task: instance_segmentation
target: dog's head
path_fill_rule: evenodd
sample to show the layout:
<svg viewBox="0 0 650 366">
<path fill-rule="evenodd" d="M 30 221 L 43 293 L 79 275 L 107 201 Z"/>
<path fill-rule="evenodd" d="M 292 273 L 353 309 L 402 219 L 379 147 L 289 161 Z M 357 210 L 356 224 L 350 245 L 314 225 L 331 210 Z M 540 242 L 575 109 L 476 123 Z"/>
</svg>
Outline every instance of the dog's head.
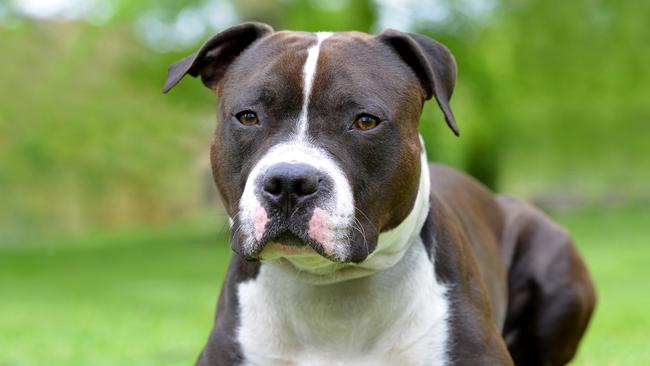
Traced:
<svg viewBox="0 0 650 366">
<path fill-rule="evenodd" d="M 458 132 L 449 104 L 455 81 L 455 61 L 445 46 L 425 36 L 388 30 L 377 36 L 354 32 L 332 33 L 275 32 L 266 24 L 246 23 L 223 31 L 208 41 L 195 53 L 171 66 L 164 91 L 168 91 L 186 75 L 199 76 L 218 97 L 218 125 L 211 148 L 211 158 L 214 177 L 232 222 L 232 246 L 236 253 L 248 259 L 288 258 L 306 269 L 320 265 L 324 257 L 329 262 L 362 262 L 376 249 L 379 235 L 401 225 L 413 210 L 421 185 L 421 143 L 417 128 L 424 101 L 434 96 L 454 134 Z"/>
</svg>

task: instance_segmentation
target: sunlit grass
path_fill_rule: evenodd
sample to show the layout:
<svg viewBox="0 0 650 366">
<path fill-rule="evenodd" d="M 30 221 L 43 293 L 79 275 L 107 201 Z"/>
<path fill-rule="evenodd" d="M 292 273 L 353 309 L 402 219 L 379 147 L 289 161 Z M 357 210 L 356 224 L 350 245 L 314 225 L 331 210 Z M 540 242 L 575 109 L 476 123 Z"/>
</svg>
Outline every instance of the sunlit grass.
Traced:
<svg viewBox="0 0 650 366">
<path fill-rule="evenodd" d="M 206 339 L 209 332 L 218 293 L 231 252 L 220 223 L 213 226 L 191 226 L 156 232 L 141 232 L 110 238 L 87 239 L 87 249 L 78 241 L 70 248 L 18 250 L 0 253 L 0 365 L 187 365 L 192 363 Z"/>
<path fill-rule="evenodd" d="M 207 338 L 218 293 L 230 256 L 225 225 L 214 218 L 217 223 L 205 222 L 166 229 L 154 229 L 109 236 L 101 235 L 51 247 L 0 249 L 0 365 L 187 365 L 192 363 Z M 607 214 L 589 213 L 577 215 L 561 215 L 557 218 L 570 228 L 593 273 L 599 291 L 599 304 L 594 321 L 580 350 L 576 365 L 642 365 L 650 358 L 650 318 L 646 315 L 650 306 L 650 292 L 645 291 L 650 274 L 650 250 L 647 224 L 650 220 L 650 213 L 628 212 Z"/>
<path fill-rule="evenodd" d="M 557 218 L 571 230 L 581 251 L 588 263 L 598 290 L 599 301 L 595 316 L 580 350 L 575 364 L 589 366 L 608 365 L 645 365 L 650 359 L 650 317 L 647 312 L 650 307 L 650 293 L 648 285 L 650 274 L 650 212 L 644 211 L 621 213 L 612 213 L 605 209 L 601 212 L 578 215 L 562 215 Z"/>
</svg>

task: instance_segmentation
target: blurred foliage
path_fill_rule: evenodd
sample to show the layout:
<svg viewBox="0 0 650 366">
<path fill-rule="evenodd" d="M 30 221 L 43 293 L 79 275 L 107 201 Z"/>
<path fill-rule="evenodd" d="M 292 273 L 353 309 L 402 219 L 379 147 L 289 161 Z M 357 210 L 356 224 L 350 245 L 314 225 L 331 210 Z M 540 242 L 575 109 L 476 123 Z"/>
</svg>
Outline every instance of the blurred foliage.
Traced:
<svg viewBox="0 0 650 366">
<path fill-rule="evenodd" d="M 206 153 L 214 126 L 215 101 L 211 93 L 192 80 L 184 82 L 168 97 L 159 93 L 167 65 L 195 49 L 213 31 L 206 26 L 202 39 L 187 43 L 184 49 L 159 54 L 146 46 L 136 32 L 143 16 L 154 13 L 170 22 L 189 8 L 204 6 L 207 1 L 109 1 L 114 14 L 103 23 L 76 21 L 48 21 L 20 17 L 19 22 L 0 24 L 0 170 L 0 245 L 35 240 L 44 236 L 168 221 L 194 215 L 214 204 Z M 626 203 L 649 206 L 650 116 L 650 41 L 646 23 L 650 16 L 650 2 L 581 0 L 565 2 L 538 0 L 497 0 L 481 17 L 467 15 L 466 2 L 438 0 L 447 3 L 450 13 L 443 21 L 413 23 L 414 29 L 446 43 L 455 55 L 459 70 L 458 83 L 452 103 L 462 132 L 458 140 L 446 128 L 434 102 L 426 105 L 421 124 L 431 159 L 454 165 L 469 172 L 492 187 L 530 197 L 554 198 L 557 203 Z M 378 6 L 370 1 L 277 0 L 265 2 L 235 0 L 230 4 L 241 19 L 267 21 L 277 29 L 377 31 Z"/>
<path fill-rule="evenodd" d="M 2 207 L 0 211 L 4 241 L 44 226 L 76 231 L 91 227 L 98 223 L 108 228 L 135 220 L 154 221 L 178 215 L 191 208 L 194 200 L 187 187 L 197 184 L 196 162 L 201 150 L 205 152 L 208 141 L 210 118 L 191 107 L 164 99 L 158 91 L 132 77 L 143 54 L 142 49 L 131 38 L 129 32 L 119 28 L 104 29 L 72 24 L 30 24 L 19 32 L 0 30 L 0 37 L 11 58 L 3 58 L 0 75 L 6 95 L 0 101 L 2 120 L 0 127 Z M 212 104 L 209 98 L 205 98 L 206 107 Z"/>
</svg>

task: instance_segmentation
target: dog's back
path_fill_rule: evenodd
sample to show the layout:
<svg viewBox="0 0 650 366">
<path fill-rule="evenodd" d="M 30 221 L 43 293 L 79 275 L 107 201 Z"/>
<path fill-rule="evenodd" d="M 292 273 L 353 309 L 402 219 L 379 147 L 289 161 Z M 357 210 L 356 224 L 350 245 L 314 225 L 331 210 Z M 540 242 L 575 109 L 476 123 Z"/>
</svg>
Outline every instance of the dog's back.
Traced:
<svg viewBox="0 0 650 366">
<path fill-rule="evenodd" d="M 486 291 L 489 295 L 493 320 L 501 331 L 516 365 L 563 365 L 572 359 L 594 309 L 596 300 L 594 287 L 583 261 L 576 249 L 568 232 L 554 222 L 545 214 L 527 202 L 507 196 L 496 196 L 476 180 L 454 169 L 438 164 L 430 164 L 432 194 L 458 219 L 463 232 L 473 249 L 472 256 L 476 259 Z"/>
</svg>

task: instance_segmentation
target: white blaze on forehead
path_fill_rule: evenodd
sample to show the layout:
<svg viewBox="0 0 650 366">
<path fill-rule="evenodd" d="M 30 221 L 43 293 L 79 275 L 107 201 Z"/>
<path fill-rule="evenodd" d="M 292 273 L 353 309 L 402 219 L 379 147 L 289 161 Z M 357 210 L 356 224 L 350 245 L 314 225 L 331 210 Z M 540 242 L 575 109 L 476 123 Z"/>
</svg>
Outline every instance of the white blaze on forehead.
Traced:
<svg viewBox="0 0 650 366">
<path fill-rule="evenodd" d="M 323 41 L 333 34 L 329 32 L 317 32 L 317 43 L 308 50 L 308 55 L 303 70 L 303 78 L 304 82 L 303 91 L 303 103 L 297 127 L 297 137 L 300 139 L 304 138 L 306 134 L 308 123 L 308 112 L 309 102 L 317 67 L 317 63 L 321 45 Z"/>
</svg>

